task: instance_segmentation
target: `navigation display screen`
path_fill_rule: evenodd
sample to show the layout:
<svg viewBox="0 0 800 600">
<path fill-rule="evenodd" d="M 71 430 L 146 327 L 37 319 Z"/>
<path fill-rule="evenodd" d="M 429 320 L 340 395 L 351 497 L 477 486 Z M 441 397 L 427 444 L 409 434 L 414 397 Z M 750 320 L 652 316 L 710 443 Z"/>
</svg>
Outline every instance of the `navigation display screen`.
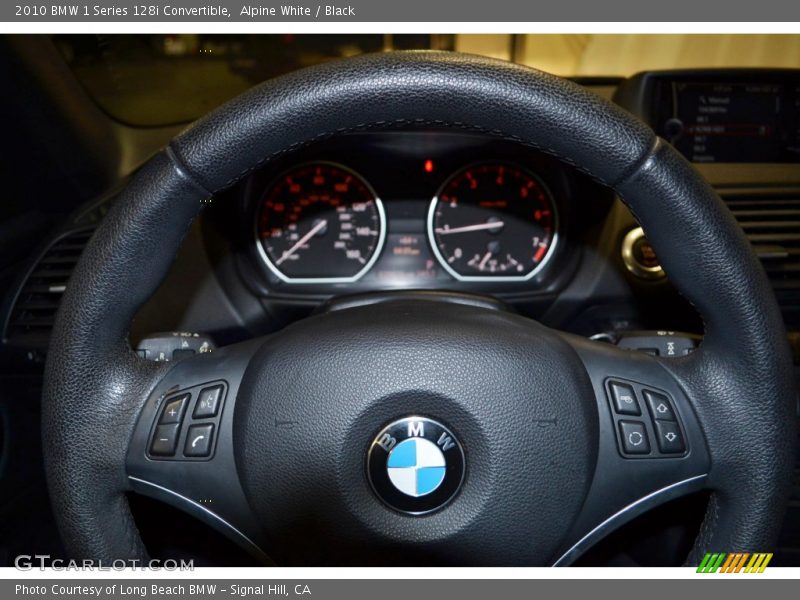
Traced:
<svg viewBox="0 0 800 600">
<path fill-rule="evenodd" d="M 795 163 L 800 161 L 800 83 L 660 81 L 657 96 L 657 121 L 658 133 L 669 141 L 691 161 L 707 163 Z"/>
</svg>

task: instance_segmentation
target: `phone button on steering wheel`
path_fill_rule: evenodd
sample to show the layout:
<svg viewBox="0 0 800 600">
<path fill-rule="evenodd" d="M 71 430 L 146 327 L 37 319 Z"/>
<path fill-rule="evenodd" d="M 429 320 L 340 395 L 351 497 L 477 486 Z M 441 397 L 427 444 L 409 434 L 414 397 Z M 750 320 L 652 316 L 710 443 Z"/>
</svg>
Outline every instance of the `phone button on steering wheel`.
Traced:
<svg viewBox="0 0 800 600">
<path fill-rule="evenodd" d="M 188 430 L 184 447 L 184 455 L 188 457 L 205 457 L 209 456 L 211 451 L 214 432 L 214 424 L 207 424 L 205 425 L 193 425 Z"/>
</svg>

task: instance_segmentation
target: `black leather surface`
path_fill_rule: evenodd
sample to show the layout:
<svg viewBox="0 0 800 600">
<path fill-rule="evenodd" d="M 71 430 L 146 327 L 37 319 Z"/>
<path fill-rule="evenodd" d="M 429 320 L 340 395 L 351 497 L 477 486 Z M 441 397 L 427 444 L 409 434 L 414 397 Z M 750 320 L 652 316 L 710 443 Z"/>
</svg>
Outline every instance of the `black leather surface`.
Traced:
<svg viewBox="0 0 800 600">
<path fill-rule="evenodd" d="M 47 359 L 43 397 L 43 440 L 49 491 L 64 545 L 73 556 L 109 560 L 145 556 L 145 551 L 130 514 L 124 492 L 128 486 L 123 464 L 133 426 L 151 385 L 164 369 L 138 358 L 127 345 L 127 329 L 137 308 L 154 292 L 173 259 L 184 234 L 199 207 L 200 198 L 193 186 L 176 174 L 168 159 L 160 154 L 143 169 L 120 197 L 87 246 L 70 280 L 56 319 Z"/>
<path fill-rule="evenodd" d="M 697 400 L 718 465 L 714 466 L 715 506 L 698 549 L 712 545 L 724 551 L 769 549 L 774 542 L 790 472 L 788 429 L 791 417 L 789 354 L 774 298 L 748 244 L 716 196 L 672 149 L 655 146 L 654 134 L 631 116 L 576 85 L 520 66 L 475 57 L 434 53 L 401 53 L 370 56 L 316 67 L 263 84 L 196 123 L 172 143 L 172 157 L 158 156 L 137 178 L 96 235 L 79 264 L 59 313 L 47 366 L 44 426 L 51 492 L 66 545 L 75 555 L 120 557 L 143 552 L 119 491 L 124 486 L 122 464 L 124 428 L 129 425 L 151 377 L 125 352 L 125 329 L 136 309 L 158 285 L 204 193 L 225 188 L 271 157 L 322 137 L 364 128 L 422 126 L 473 129 L 531 144 L 576 165 L 607 184 L 616 185 L 645 228 L 673 283 L 695 303 L 707 321 L 709 337 L 703 350 L 674 368 Z M 192 185 L 177 172 L 177 165 L 197 179 Z"/>
<path fill-rule="evenodd" d="M 631 171 L 653 143 L 653 133 L 623 110 L 579 86 L 560 78 L 510 63 L 462 54 L 433 52 L 402 52 L 363 56 L 313 67 L 261 84 L 204 117 L 175 139 L 171 147 L 206 189 L 216 192 L 233 184 L 259 164 L 300 145 L 338 133 L 373 128 L 421 126 L 452 127 L 485 132 L 529 144 L 557 156 L 611 185 Z"/>
<path fill-rule="evenodd" d="M 393 301 L 330 312 L 295 323 L 267 341 L 252 360 L 240 388 L 235 413 L 234 448 L 246 495 L 274 545 L 266 550 L 280 565 L 390 564 L 525 565 L 550 563 L 582 505 L 594 472 L 598 442 L 598 416 L 591 383 L 577 354 L 557 333 L 529 319 L 495 310 L 420 297 L 399 297 Z M 400 514 L 376 500 L 365 475 L 365 455 L 376 434 L 391 420 L 419 414 L 444 423 L 457 437 L 466 454 L 467 475 L 459 493 L 447 508 L 421 518 Z M 277 428 L 275 421 L 292 422 L 293 428 Z"/>
<path fill-rule="evenodd" d="M 704 552 L 772 551 L 782 522 L 795 457 L 795 432 L 793 367 L 782 318 L 765 273 L 742 230 L 712 188 L 695 175 L 693 167 L 667 143 L 660 143 L 652 156 L 639 171 L 617 189 L 642 224 L 666 272 L 704 318 L 705 336 L 702 347 L 688 359 L 662 361 L 679 379 L 694 402 L 707 437 L 712 458 L 709 486 L 715 491 L 702 532 L 689 562 L 698 563 Z"/>
</svg>

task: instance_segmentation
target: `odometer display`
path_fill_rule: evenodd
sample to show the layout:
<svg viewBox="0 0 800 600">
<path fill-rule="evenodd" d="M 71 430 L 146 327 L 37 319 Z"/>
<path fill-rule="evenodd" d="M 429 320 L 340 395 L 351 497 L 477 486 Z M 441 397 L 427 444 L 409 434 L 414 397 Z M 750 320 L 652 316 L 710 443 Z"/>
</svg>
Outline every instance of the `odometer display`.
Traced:
<svg viewBox="0 0 800 600">
<path fill-rule="evenodd" d="M 428 232 L 436 257 L 445 269 L 457 279 L 464 281 L 513 281 L 530 279 L 542 268 L 552 253 L 556 240 L 556 215 L 553 200 L 548 190 L 539 179 L 518 167 L 503 163 L 488 163 L 464 169 L 447 180 L 431 204 L 428 221 Z"/>
<path fill-rule="evenodd" d="M 327 163 L 313 163 L 298 167 L 283 175 L 265 192 L 260 205 L 257 230 L 259 249 L 269 269 L 282 280 L 293 283 L 353 282 L 367 272 L 377 258 L 385 237 L 385 218 L 382 203 L 366 182 L 353 172 L 341 166 Z"/>
</svg>

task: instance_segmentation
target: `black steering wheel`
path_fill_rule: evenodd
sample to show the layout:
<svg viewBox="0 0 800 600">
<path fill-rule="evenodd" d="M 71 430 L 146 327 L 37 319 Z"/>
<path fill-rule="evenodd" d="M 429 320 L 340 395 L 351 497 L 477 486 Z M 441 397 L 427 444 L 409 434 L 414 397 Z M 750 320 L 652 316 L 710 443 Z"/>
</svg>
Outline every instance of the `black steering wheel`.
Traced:
<svg viewBox="0 0 800 600">
<path fill-rule="evenodd" d="M 268 81 L 219 108 L 184 131 L 135 175 L 88 245 L 72 277 L 58 314 L 46 365 L 43 413 L 46 466 L 54 510 L 66 548 L 73 556 L 106 559 L 145 558 L 147 553 L 130 513 L 126 493 L 132 490 L 162 499 L 204 519 L 263 559 L 283 564 L 397 564 L 401 555 L 418 564 L 568 564 L 613 528 L 661 502 L 707 488 L 712 496 L 689 563 L 708 551 L 767 551 L 776 541 L 786 501 L 794 456 L 793 369 L 781 316 L 765 274 L 741 230 L 713 190 L 675 150 L 634 117 L 571 82 L 524 67 L 478 57 L 447 53 L 389 53 L 333 62 Z M 278 333 L 170 364 L 147 362 L 131 351 L 126 335 L 133 316 L 163 280 L 189 226 L 207 201 L 271 159 L 323 137 L 388 127 L 472 130 L 535 147 L 581 169 L 617 192 L 643 226 L 671 281 L 703 316 L 706 337 L 698 350 L 685 357 L 662 359 L 579 338 L 475 302 L 446 302 L 437 296 L 387 297 L 384 302 L 340 308 L 301 321 Z M 430 468 L 426 491 L 408 492 L 391 473 L 421 477 L 418 467 Z"/>
</svg>

